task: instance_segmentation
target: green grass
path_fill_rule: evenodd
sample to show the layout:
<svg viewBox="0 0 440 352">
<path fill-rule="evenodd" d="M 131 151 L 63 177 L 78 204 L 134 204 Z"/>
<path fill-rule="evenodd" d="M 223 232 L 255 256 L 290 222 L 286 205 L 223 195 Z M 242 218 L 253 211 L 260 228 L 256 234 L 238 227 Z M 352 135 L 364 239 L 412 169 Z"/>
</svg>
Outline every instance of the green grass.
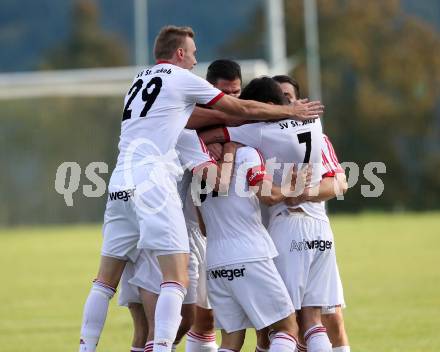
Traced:
<svg viewBox="0 0 440 352">
<path fill-rule="evenodd" d="M 344 312 L 350 340 L 353 351 L 363 352 L 440 351 L 440 335 L 437 330 L 440 326 L 440 213 L 423 214 L 335 216 L 331 220 L 336 239 L 338 258 L 348 307 Z M 79 333 L 83 304 L 97 269 L 101 239 L 99 226 L 67 226 L 63 227 L 32 227 L 0 230 L 0 266 L 1 270 L 0 309 L 0 351 L 15 352 L 29 350 L 36 352 L 76 351 L 79 338 Z M 113 300 L 103 335 L 100 342 L 99 351 L 114 352 L 127 351 L 130 344 L 131 322 L 128 311 L 118 306 Z M 250 332 L 243 351 L 253 351 L 254 333 Z"/>
</svg>

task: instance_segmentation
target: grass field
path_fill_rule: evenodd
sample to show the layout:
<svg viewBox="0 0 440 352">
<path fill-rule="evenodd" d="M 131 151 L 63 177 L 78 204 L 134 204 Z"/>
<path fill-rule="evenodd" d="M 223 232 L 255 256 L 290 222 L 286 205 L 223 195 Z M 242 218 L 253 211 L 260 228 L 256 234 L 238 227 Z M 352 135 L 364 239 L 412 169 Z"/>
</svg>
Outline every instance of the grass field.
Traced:
<svg viewBox="0 0 440 352">
<path fill-rule="evenodd" d="M 344 313 L 353 352 L 391 352 L 395 351 L 428 352 L 440 351 L 440 241 L 440 213 L 424 214 L 333 216 L 332 223 L 337 245 L 338 260 L 340 267 L 348 306 Z M 34 352 L 77 351 L 82 307 L 97 268 L 100 245 L 100 226 L 92 226 L 35 227 L 0 230 L 1 266 L 0 313 L 0 351 L 15 352 L 30 350 Z M 99 351 L 114 352 L 128 351 L 130 344 L 131 323 L 128 311 L 117 306 L 113 299 L 104 333 L 100 342 Z M 253 351 L 254 333 L 250 331 L 243 351 Z"/>
</svg>

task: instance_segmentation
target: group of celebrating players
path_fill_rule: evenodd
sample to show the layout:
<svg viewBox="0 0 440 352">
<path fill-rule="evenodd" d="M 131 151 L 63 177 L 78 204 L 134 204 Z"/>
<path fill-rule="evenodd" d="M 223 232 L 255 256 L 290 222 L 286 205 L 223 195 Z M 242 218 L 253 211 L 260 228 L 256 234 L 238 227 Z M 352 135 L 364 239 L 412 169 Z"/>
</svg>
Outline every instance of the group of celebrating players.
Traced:
<svg viewBox="0 0 440 352">
<path fill-rule="evenodd" d="M 133 319 L 134 331 L 131 351 L 173 352 L 186 334 L 186 352 L 239 351 L 243 346 L 246 329 L 255 328 L 257 336 L 255 351 L 350 352 L 341 309 L 345 303 L 336 260 L 334 240 L 324 202 L 348 190 L 345 175 L 328 138 L 323 134 L 319 116 L 324 111 L 320 102 L 301 99 L 298 83 L 288 76 L 254 78 L 242 91 L 240 66 L 232 60 L 218 60 L 209 65 L 206 81 L 189 72 L 196 63 L 194 33 L 190 27 L 166 26 L 156 36 L 154 51 L 157 65 L 140 71 L 125 98 L 117 163 L 108 186 L 109 197 L 104 215 L 103 238 L 100 268 L 85 304 L 79 352 L 95 352 L 105 322 L 109 303 L 120 283 L 119 305 L 128 306 Z M 217 347 L 215 329 L 221 329 L 221 346 Z"/>
</svg>

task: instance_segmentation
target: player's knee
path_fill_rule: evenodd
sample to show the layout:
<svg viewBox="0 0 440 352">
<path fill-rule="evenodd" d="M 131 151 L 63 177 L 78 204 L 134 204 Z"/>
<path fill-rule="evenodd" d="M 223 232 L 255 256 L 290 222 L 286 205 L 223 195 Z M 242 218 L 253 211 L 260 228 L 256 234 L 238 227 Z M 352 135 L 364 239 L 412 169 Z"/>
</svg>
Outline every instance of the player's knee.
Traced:
<svg viewBox="0 0 440 352">
<path fill-rule="evenodd" d="M 200 307 L 196 307 L 196 317 L 194 323 L 193 330 L 198 333 L 201 334 L 212 333 L 215 329 L 213 310 L 211 309 L 205 309 Z"/>
<path fill-rule="evenodd" d="M 296 320 L 295 314 L 293 312 L 292 314 L 285 318 L 271 325 L 270 328 L 277 332 L 283 332 L 295 337 L 298 336 L 298 326 Z"/>
<path fill-rule="evenodd" d="M 269 330 L 266 328 L 264 328 L 264 329 L 256 331 L 257 341 L 257 346 L 261 349 L 269 349 L 270 345 L 269 334 Z"/>
</svg>

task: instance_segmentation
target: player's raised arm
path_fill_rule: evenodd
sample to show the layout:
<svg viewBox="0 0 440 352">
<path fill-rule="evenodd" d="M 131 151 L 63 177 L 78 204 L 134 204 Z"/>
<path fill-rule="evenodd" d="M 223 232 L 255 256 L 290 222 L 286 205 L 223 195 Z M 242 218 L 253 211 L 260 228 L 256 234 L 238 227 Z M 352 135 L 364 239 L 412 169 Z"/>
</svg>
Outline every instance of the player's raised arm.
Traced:
<svg viewBox="0 0 440 352">
<path fill-rule="evenodd" d="M 186 128 L 191 129 L 199 129 L 217 125 L 234 126 L 239 126 L 247 122 L 243 117 L 228 114 L 224 112 L 217 110 L 212 109 L 208 109 L 196 106 L 194 110 L 187 123 Z"/>
<path fill-rule="evenodd" d="M 212 105 L 213 108 L 224 112 L 233 115 L 241 116 L 245 119 L 264 120 L 276 120 L 290 118 L 300 120 L 314 119 L 319 117 L 319 115 L 323 113 L 324 107 L 320 101 L 312 101 L 310 102 L 306 99 L 300 100 L 292 105 L 277 105 L 267 104 L 251 100 L 244 100 L 225 95 Z"/>
<path fill-rule="evenodd" d="M 218 110 L 208 109 L 196 106 L 187 123 L 186 128 L 191 129 L 198 129 L 218 125 L 224 125 L 228 115 Z"/>
</svg>

